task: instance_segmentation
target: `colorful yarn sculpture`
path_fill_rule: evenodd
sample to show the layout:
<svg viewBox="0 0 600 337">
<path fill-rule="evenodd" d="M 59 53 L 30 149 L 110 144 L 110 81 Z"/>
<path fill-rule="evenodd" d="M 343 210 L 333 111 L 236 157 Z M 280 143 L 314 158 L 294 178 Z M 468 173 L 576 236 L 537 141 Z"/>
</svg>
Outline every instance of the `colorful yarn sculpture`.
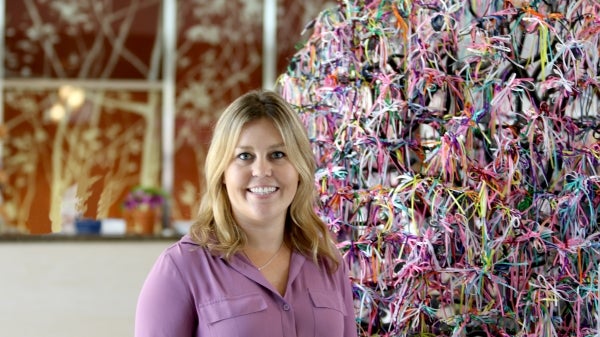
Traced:
<svg viewBox="0 0 600 337">
<path fill-rule="evenodd" d="M 307 127 L 319 166 L 315 179 L 320 191 L 318 212 L 339 238 L 339 247 L 350 267 L 361 336 L 598 336 L 600 332 L 600 233 L 599 229 L 600 183 L 599 51 L 600 3 L 594 0 L 504 0 L 445 0 L 345 1 L 322 13 L 306 27 L 307 41 L 291 59 L 287 72 L 279 77 L 277 88 L 297 110 Z"/>
</svg>

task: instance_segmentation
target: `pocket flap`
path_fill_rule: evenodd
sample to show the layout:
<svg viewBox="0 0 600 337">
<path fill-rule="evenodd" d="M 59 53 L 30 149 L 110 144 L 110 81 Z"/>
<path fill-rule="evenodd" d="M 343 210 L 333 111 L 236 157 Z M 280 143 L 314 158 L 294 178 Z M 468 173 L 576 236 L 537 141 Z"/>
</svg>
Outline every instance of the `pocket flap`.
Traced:
<svg viewBox="0 0 600 337">
<path fill-rule="evenodd" d="M 346 311 L 344 306 L 340 295 L 334 292 L 329 292 L 317 290 L 308 290 L 314 307 L 319 308 L 325 308 L 332 309 L 336 310 L 340 312 L 344 315 L 346 315 Z"/>
<path fill-rule="evenodd" d="M 247 295 L 244 295 L 232 297 L 224 298 L 220 300 L 202 305 L 199 309 L 200 319 L 205 319 L 212 324 L 226 319 L 249 314 L 266 310 L 267 308 L 267 302 L 258 294 L 251 294 Z"/>
</svg>

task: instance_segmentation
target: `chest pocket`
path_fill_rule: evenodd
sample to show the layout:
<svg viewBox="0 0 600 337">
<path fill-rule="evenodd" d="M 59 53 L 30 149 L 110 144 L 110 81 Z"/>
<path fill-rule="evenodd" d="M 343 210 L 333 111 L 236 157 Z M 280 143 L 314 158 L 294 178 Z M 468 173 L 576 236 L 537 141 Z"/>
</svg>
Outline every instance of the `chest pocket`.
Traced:
<svg viewBox="0 0 600 337">
<path fill-rule="evenodd" d="M 309 290 L 310 297 L 313 307 L 315 326 L 315 336 L 342 336 L 344 331 L 344 318 L 347 314 L 341 295 L 334 291 L 329 292 L 318 290 Z"/>
<path fill-rule="evenodd" d="M 202 304 L 198 309 L 199 320 L 201 325 L 207 325 L 213 336 L 226 336 L 230 337 L 247 335 L 251 331 L 262 331 L 259 329 L 264 329 L 264 313 L 266 312 L 267 306 L 265 299 L 258 294 L 246 294 L 244 295 L 224 298 L 218 301 Z"/>
</svg>

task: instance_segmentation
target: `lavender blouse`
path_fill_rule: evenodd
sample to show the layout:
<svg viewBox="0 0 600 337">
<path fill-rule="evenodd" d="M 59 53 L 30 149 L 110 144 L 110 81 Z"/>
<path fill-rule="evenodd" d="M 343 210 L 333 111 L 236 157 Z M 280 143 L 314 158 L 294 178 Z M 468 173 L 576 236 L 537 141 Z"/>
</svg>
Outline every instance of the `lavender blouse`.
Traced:
<svg viewBox="0 0 600 337">
<path fill-rule="evenodd" d="M 297 253 L 292 254 L 286 291 L 283 298 L 242 254 L 235 255 L 229 262 L 218 256 L 214 256 L 196 244 L 186 235 L 181 240 L 169 247 L 160 255 L 149 273 L 140 293 L 136 310 L 135 337 L 284 337 L 357 337 L 357 327 L 355 320 L 351 287 L 346 267 L 343 263 L 333 275 L 318 268 L 312 261 Z"/>
</svg>

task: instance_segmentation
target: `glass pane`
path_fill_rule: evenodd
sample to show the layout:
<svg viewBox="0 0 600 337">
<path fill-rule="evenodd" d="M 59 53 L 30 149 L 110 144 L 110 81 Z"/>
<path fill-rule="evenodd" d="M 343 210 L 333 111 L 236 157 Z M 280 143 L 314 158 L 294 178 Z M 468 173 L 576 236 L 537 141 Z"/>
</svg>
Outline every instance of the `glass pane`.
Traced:
<svg viewBox="0 0 600 337">
<path fill-rule="evenodd" d="M 193 218 L 195 211 L 201 189 L 204 159 L 210 137 L 212 124 L 224 108 L 235 98 L 248 90 L 260 88 L 262 84 L 262 0 L 240 1 L 201 2 L 179 1 L 178 38 L 177 80 L 175 153 L 172 216 L 174 220 Z"/>
<path fill-rule="evenodd" d="M 90 218 L 122 217 L 120 205 L 126 192 L 132 187 L 142 182 L 159 185 L 160 172 L 160 94 L 156 92 L 138 92 L 122 90 L 97 90 L 65 85 L 56 89 L 6 89 L 4 93 L 5 107 L 5 121 L 9 135 L 4 144 L 3 163 L 8 179 L 4 193 L 4 208 L 9 222 L 30 233 L 72 232 L 72 218 L 78 213 Z"/>
<path fill-rule="evenodd" d="M 5 74 L 6 78 L 77 78 L 148 79 L 155 80 L 161 78 L 160 41 L 160 18 L 161 0 L 120 0 L 40 1 L 28 0 L 26 1 L 6 1 Z"/>
<path fill-rule="evenodd" d="M 160 185 L 160 83 L 162 68 L 161 14 L 162 0 L 43 1 L 29 0 L 25 1 L 6 1 L 5 26 L 4 93 L 3 116 L 8 136 L 3 145 L 3 167 L 7 174 L 3 192 L 3 216 L 6 222 L 24 233 L 72 232 L 72 217 L 76 214 L 93 218 L 121 217 L 120 203 L 126 191 L 136 184 Z"/>
</svg>

